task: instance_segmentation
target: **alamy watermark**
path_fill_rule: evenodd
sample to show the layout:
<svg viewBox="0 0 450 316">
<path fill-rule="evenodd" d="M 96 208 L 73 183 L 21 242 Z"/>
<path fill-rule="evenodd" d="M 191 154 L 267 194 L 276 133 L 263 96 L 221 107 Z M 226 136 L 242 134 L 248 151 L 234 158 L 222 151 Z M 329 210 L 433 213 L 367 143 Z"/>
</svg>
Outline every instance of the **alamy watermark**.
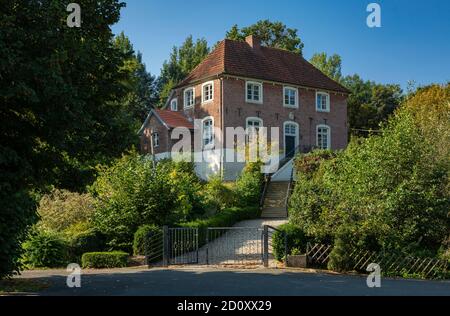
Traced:
<svg viewBox="0 0 450 316">
<path fill-rule="evenodd" d="M 370 272 L 366 280 L 366 283 L 369 288 L 380 288 L 381 286 L 381 268 L 379 264 L 375 263 L 370 263 L 365 271 Z"/>
<path fill-rule="evenodd" d="M 366 23 L 369 28 L 375 28 L 373 27 L 380 28 L 381 26 L 381 8 L 380 4 L 376 3 L 369 3 L 366 9 L 368 13 L 369 12 L 371 13 L 367 16 Z"/>
<path fill-rule="evenodd" d="M 71 12 L 68 16 L 66 22 L 68 27 L 72 28 L 75 27 L 80 28 L 81 26 L 81 8 L 79 4 L 77 3 L 71 3 L 67 5 L 66 11 Z"/>
<path fill-rule="evenodd" d="M 66 271 L 71 273 L 67 276 L 66 283 L 66 285 L 70 288 L 80 288 L 81 286 L 81 268 L 78 264 L 74 263 L 70 263 L 67 267 Z"/>
</svg>

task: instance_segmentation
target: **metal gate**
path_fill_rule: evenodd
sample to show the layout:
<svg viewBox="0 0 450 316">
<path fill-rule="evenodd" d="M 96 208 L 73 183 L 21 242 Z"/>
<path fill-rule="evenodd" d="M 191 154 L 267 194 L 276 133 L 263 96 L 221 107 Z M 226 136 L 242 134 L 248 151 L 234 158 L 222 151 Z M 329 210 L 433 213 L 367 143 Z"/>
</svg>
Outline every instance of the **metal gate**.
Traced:
<svg viewBox="0 0 450 316">
<path fill-rule="evenodd" d="M 261 265 L 263 258 L 263 229 L 259 228 L 245 227 L 215 227 L 207 229 L 206 254 L 206 264 L 231 265 Z"/>
<path fill-rule="evenodd" d="M 165 265 L 172 265 L 195 264 L 199 262 L 198 241 L 198 228 L 172 228 L 164 227 L 163 229 L 164 243 L 164 254 L 163 254 Z"/>
<path fill-rule="evenodd" d="M 147 239 L 146 256 L 148 265 L 161 265 L 165 266 L 172 265 L 197 264 L 218 265 L 263 265 L 266 267 L 276 267 L 277 263 L 274 259 L 274 250 L 272 244 L 273 234 L 278 231 L 284 239 L 284 243 L 286 247 L 286 234 L 273 227 L 267 225 L 263 227 L 210 227 L 201 232 L 201 247 L 199 247 L 199 232 L 197 228 L 171 228 L 164 226 L 160 233 L 153 234 Z"/>
</svg>

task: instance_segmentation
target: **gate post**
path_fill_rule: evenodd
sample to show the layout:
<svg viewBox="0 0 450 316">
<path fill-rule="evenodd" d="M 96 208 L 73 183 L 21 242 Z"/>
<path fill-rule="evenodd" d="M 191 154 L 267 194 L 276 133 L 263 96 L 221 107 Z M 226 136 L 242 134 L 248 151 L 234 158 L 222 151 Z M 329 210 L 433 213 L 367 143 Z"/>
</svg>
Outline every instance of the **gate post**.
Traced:
<svg viewBox="0 0 450 316">
<path fill-rule="evenodd" d="M 166 267 L 169 265 L 169 230 L 168 226 L 163 226 L 163 266 Z"/>
<path fill-rule="evenodd" d="M 264 225 L 263 232 L 263 251 L 264 249 L 263 258 L 263 264 L 266 269 L 269 265 L 269 240 L 268 229 L 268 225 Z"/>
<path fill-rule="evenodd" d="M 209 229 L 207 226 L 206 231 L 206 248 L 205 252 L 206 258 L 206 265 L 209 265 Z"/>
</svg>

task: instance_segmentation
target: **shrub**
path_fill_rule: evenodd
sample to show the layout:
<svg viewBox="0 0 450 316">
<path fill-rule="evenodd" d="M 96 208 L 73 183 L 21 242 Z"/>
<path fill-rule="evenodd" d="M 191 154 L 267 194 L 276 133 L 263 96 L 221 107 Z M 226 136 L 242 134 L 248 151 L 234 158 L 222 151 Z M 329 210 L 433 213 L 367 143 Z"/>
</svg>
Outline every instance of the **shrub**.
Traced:
<svg viewBox="0 0 450 316">
<path fill-rule="evenodd" d="M 226 186 L 222 181 L 221 177 L 217 176 L 211 176 L 208 180 L 203 190 L 204 200 L 207 207 L 213 214 L 228 207 L 232 207 L 234 202 L 234 194 L 233 190 Z"/>
<path fill-rule="evenodd" d="M 0 149 L 0 163 L 1 167 L 0 176 L 0 199 L 1 203 L 0 212 L 0 279 L 10 276 L 19 271 L 21 264 L 20 258 L 23 252 L 22 243 L 27 237 L 27 231 L 37 220 L 35 203 L 32 198 L 26 191 L 21 189 L 24 185 L 21 181 L 22 177 L 18 177 L 18 172 L 25 174 L 29 171 L 23 164 L 23 163 L 15 154 L 6 150 L 1 144 Z M 8 166 L 5 170 L 4 166 Z"/>
<path fill-rule="evenodd" d="M 413 100 L 417 95 L 408 100 L 410 106 L 402 106 L 382 129 L 381 134 L 362 140 L 352 141 L 346 150 L 337 154 L 334 158 L 321 161 L 308 176 L 298 172 L 296 185 L 291 197 L 289 211 L 291 221 L 302 228 L 308 236 L 335 239 L 340 231 L 347 231 L 354 242 L 359 248 L 377 251 L 381 250 L 406 251 L 411 255 L 419 255 L 435 256 L 446 238 L 450 229 L 448 212 L 450 208 L 449 183 L 448 171 L 450 167 L 450 156 L 447 151 L 450 146 L 450 131 L 447 118 L 450 114 L 448 92 L 447 99 L 438 107 L 434 107 L 428 112 L 417 102 Z M 336 258 L 336 269 L 345 268 L 345 260 Z M 334 255 L 339 256 L 339 246 Z M 433 131 L 427 129 L 433 125 Z M 422 120 L 430 123 L 423 124 Z"/>
<path fill-rule="evenodd" d="M 261 168 L 262 162 L 256 162 L 254 163 L 248 163 L 245 167 L 241 174 L 236 181 L 235 189 L 236 197 L 236 205 L 241 206 L 254 206 L 258 205 L 261 192 L 261 188 L 264 178 Z"/>
<path fill-rule="evenodd" d="M 71 262 L 81 262 L 81 258 L 84 253 L 89 252 L 96 252 L 105 250 L 106 246 L 106 240 L 104 235 L 94 229 L 90 229 L 71 236 L 68 240 L 68 247 L 69 255 Z"/>
<path fill-rule="evenodd" d="M 194 173 L 192 164 L 167 161 L 158 163 L 154 171 L 151 159 L 139 156 L 136 152 L 125 155 L 110 167 L 100 167 L 99 175 L 91 189 L 93 193 L 98 199 L 94 216 L 94 226 L 108 237 L 108 244 L 111 248 L 132 251 L 133 236 L 139 226 L 145 224 L 161 226 L 191 219 L 196 212 L 201 212 L 201 201 L 200 197 L 201 185 L 199 180 Z"/>
<path fill-rule="evenodd" d="M 275 231 L 272 238 L 272 243 L 274 254 L 275 259 L 279 261 L 283 260 L 285 256 L 285 239 L 284 234 L 287 234 L 287 248 L 288 254 L 292 254 L 293 249 L 297 249 L 301 253 L 306 253 L 306 245 L 309 240 L 306 236 L 303 230 L 299 227 L 289 223 L 280 226 L 277 228 L 281 231 Z"/>
<path fill-rule="evenodd" d="M 133 254 L 136 255 L 146 255 L 146 247 L 147 249 L 146 243 L 152 235 L 157 234 L 161 232 L 161 228 L 158 227 L 153 225 L 144 225 L 140 227 L 137 230 L 134 235 L 133 250 Z"/>
<path fill-rule="evenodd" d="M 259 207 L 235 207 L 231 208 L 225 209 L 215 215 L 209 218 L 205 219 L 200 219 L 193 221 L 185 223 L 180 224 L 181 227 L 199 228 L 199 245 L 202 245 L 206 243 L 206 231 L 208 227 L 229 227 L 233 226 L 237 222 L 249 219 L 258 218 L 260 215 L 260 211 Z"/>
<path fill-rule="evenodd" d="M 327 266 L 328 269 L 340 272 L 345 271 L 351 270 L 352 266 L 352 260 L 350 256 L 353 250 L 353 245 L 350 231 L 347 227 L 343 226 L 338 232 L 334 242 L 334 246 L 330 254 L 329 259 Z"/>
<path fill-rule="evenodd" d="M 58 234 L 42 230 L 37 230 L 29 234 L 29 238 L 23 244 L 24 253 L 22 259 L 23 264 L 28 268 L 51 267 L 59 267 L 64 266 L 67 262 L 68 257 L 67 250 L 67 242 Z"/>
<path fill-rule="evenodd" d="M 88 222 L 92 217 L 94 210 L 94 198 L 89 194 L 82 194 L 71 192 L 64 190 L 53 189 L 50 194 L 47 194 L 42 197 L 39 204 L 38 211 L 40 218 L 38 225 L 39 227 L 47 230 L 51 230 L 59 232 L 63 231 L 73 225 L 82 222 Z"/>
<path fill-rule="evenodd" d="M 128 263 L 128 254 L 124 252 L 118 251 L 111 252 L 96 252 L 84 253 L 82 256 L 82 268 L 95 268 L 99 269 L 103 268 L 107 268 L 126 267 Z"/>
</svg>

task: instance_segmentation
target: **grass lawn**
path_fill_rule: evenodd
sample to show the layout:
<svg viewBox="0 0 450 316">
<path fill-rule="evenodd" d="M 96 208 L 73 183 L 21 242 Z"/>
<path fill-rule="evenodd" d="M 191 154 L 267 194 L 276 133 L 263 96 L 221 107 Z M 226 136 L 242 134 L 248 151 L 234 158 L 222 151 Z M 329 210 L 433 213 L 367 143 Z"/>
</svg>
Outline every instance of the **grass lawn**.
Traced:
<svg viewBox="0 0 450 316">
<path fill-rule="evenodd" d="M 12 278 L 14 279 L 0 280 L 0 296 L 5 295 L 17 293 L 30 293 L 37 292 L 46 288 L 49 286 L 49 283 L 41 280 L 27 279 L 17 279 Z"/>
</svg>

